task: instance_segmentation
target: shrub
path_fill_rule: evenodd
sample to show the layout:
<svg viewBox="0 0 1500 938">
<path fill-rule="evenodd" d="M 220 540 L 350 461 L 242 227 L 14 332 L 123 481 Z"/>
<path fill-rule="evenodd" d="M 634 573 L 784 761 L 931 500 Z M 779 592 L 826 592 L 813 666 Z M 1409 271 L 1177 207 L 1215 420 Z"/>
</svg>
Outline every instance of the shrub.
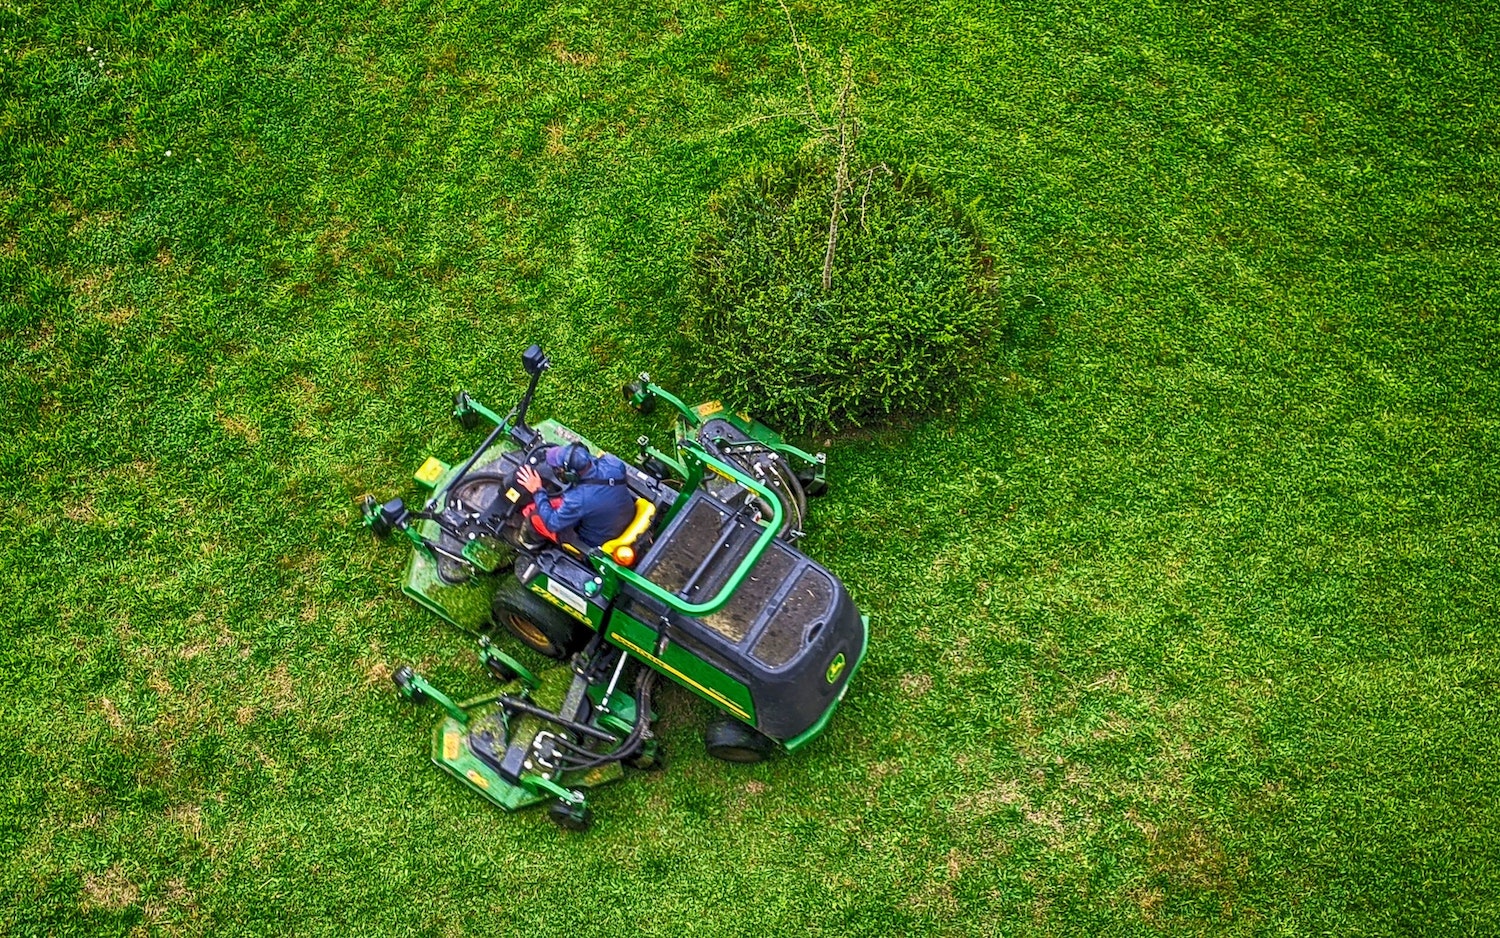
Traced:
<svg viewBox="0 0 1500 938">
<path fill-rule="evenodd" d="M 957 393 L 984 355 L 989 340 L 1001 325 L 1001 307 L 989 255 L 973 221 L 953 202 L 914 173 L 898 176 L 881 167 L 854 176 L 842 200 L 830 288 L 825 291 L 823 274 L 833 205 L 834 169 L 810 160 L 755 172 L 717 194 L 711 205 L 711 222 L 693 257 L 689 329 L 697 339 L 698 368 L 730 399 L 789 429 L 831 428 L 843 423 L 864 424 L 892 414 L 921 412 Z"/>
</svg>

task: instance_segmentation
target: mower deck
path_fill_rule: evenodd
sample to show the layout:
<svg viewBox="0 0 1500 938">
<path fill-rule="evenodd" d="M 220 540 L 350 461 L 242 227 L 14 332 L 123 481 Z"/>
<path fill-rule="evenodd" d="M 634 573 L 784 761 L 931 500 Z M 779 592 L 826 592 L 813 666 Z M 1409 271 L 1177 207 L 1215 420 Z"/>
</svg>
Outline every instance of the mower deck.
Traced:
<svg viewBox="0 0 1500 938">
<path fill-rule="evenodd" d="M 525 696 L 535 705 L 560 713 L 567 712 L 566 700 L 576 681 L 571 669 L 561 666 L 540 671 L 538 687 L 529 691 L 518 679 L 503 686 L 501 690 L 463 701 L 459 705 L 470 718 L 467 727 L 449 714 L 433 731 L 431 761 L 471 790 L 502 808 L 514 810 L 557 798 L 547 789 L 508 781 L 501 772 L 507 753 L 533 753 L 538 733 L 558 733 L 558 728 L 539 717 L 524 713 L 512 713 L 508 718 L 500 698 Z M 591 788 L 619 779 L 624 774 L 619 762 L 614 762 L 582 772 L 555 773 L 550 780 L 565 788 Z M 627 695 L 613 694 L 612 704 L 633 720 L 633 702 Z M 532 763 L 522 771 L 549 774 L 536 765 L 534 754 L 515 760 L 524 767 L 528 758 Z"/>
</svg>

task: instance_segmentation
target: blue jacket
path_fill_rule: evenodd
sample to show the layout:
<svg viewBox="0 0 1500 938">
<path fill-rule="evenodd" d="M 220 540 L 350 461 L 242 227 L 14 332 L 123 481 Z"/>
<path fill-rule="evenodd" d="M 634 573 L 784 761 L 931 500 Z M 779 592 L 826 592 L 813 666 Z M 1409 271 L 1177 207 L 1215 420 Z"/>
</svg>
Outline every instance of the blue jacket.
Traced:
<svg viewBox="0 0 1500 938">
<path fill-rule="evenodd" d="M 550 531 L 561 534 L 569 528 L 575 528 L 577 538 L 591 547 L 597 547 L 621 534 L 635 516 L 635 497 L 626 484 L 626 465 L 616 455 L 606 453 L 596 458 L 593 463 L 564 494 L 561 507 L 554 509 L 544 489 L 534 495 L 535 512 Z"/>
</svg>

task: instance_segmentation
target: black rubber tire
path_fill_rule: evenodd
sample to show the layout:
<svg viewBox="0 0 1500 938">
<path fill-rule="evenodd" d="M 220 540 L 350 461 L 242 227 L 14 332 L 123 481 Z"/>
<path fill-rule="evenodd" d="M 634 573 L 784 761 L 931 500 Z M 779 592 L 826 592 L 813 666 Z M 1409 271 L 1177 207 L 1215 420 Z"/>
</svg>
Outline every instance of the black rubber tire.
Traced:
<svg viewBox="0 0 1500 938">
<path fill-rule="evenodd" d="M 641 750 L 634 755 L 622 760 L 623 764 L 633 769 L 651 772 L 658 771 L 664 767 L 666 753 L 660 741 L 652 739 L 644 743 Z"/>
<path fill-rule="evenodd" d="M 655 409 L 656 401 L 655 397 L 648 397 L 640 404 L 633 403 L 635 396 L 644 392 L 645 388 L 642 382 L 636 381 L 622 386 L 622 395 L 625 401 L 640 413 L 644 415 L 650 415 Z"/>
<path fill-rule="evenodd" d="M 466 392 L 460 391 L 455 395 L 453 412 L 456 420 L 464 430 L 472 430 L 479 425 L 480 417 L 476 412 L 468 409 L 468 396 Z"/>
<path fill-rule="evenodd" d="M 409 666 L 401 666 L 392 675 L 393 682 L 401 693 L 414 704 L 421 705 L 428 700 L 427 694 L 419 687 L 413 686 L 414 670 Z"/>
<path fill-rule="evenodd" d="M 710 756 L 724 761 L 747 764 L 763 761 L 770 753 L 775 745 L 773 741 L 753 728 L 726 716 L 710 724 L 705 731 L 705 748 Z"/>
<path fill-rule="evenodd" d="M 502 684 L 507 684 L 517 680 L 519 676 L 512 668 L 497 660 L 488 658 L 485 662 L 486 669 L 491 678 Z"/>
<path fill-rule="evenodd" d="M 591 809 L 587 806 L 578 807 L 559 800 L 553 803 L 549 809 L 549 816 L 560 827 L 566 830 L 579 833 L 586 833 L 591 827 L 593 818 Z"/>
<path fill-rule="evenodd" d="M 361 502 L 361 512 L 362 518 L 374 537 L 379 540 L 387 540 L 391 533 L 391 527 L 382 516 L 373 496 L 366 495 Z"/>
<path fill-rule="evenodd" d="M 496 625 L 503 627 L 526 646 L 549 658 L 565 660 L 584 647 L 592 633 L 587 627 L 534 594 L 512 577 L 506 577 L 496 590 L 492 602 L 492 617 Z"/>
</svg>

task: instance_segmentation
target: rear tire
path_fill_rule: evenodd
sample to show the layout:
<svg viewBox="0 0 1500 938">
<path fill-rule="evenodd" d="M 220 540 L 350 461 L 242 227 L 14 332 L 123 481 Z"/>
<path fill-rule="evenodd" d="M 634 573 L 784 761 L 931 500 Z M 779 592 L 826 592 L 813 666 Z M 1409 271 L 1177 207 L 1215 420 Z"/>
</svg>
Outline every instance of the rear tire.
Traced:
<svg viewBox="0 0 1500 938">
<path fill-rule="evenodd" d="M 496 590 L 492 603 L 492 616 L 495 623 L 503 627 L 526 646 L 550 658 L 564 661 L 584 647 L 592 631 L 562 611 L 551 606 L 512 577 L 507 577 Z"/>
<path fill-rule="evenodd" d="M 763 761 L 769 755 L 775 743 L 768 737 L 745 724 L 727 717 L 712 722 L 705 731 L 705 748 L 710 756 L 724 761 L 747 764 Z"/>
</svg>

